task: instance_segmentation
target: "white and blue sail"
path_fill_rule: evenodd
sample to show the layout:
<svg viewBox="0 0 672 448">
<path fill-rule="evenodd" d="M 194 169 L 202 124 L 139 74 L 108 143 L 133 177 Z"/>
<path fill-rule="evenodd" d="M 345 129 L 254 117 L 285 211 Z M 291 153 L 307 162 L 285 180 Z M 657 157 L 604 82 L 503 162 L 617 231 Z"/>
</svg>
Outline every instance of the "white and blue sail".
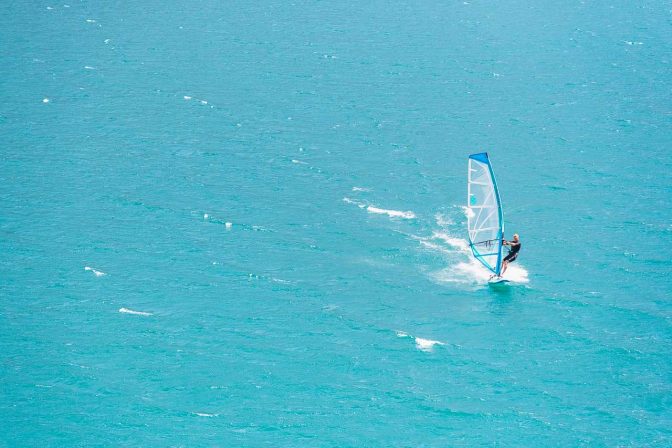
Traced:
<svg viewBox="0 0 672 448">
<path fill-rule="evenodd" d="M 468 162 L 468 197 L 467 208 L 469 245 L 475 258 L 496 275 L 500 275 L 502 260 L 502 243 L 504 231 L 503 213 L 499 194 L 493 170 L 487 153 L 470 154 Z"/>
</svg>

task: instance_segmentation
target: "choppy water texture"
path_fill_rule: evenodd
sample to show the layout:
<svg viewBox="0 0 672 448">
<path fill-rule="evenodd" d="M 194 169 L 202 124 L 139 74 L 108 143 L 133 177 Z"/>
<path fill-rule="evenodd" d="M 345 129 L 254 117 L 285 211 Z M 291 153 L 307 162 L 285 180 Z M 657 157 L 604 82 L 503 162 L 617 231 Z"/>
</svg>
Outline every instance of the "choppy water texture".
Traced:
<svg viewBox="0 0 672 448">
<path fill-rule="evenodd" d="M 672 13 L 668 2 L 515 1 L 377 2 L 3 2 L 0 32 L 0 358 L 2 446 L 672 446 L 671 243 Z M 524 247 L 512 273 L 520 284 L 498 289 L 483 287 L 486 273 L 471 261 L 465 242 L 466 156 L 484 149 L 491 154 L 504 202 L 507 233 L 520 232 Z"/>
</svg>

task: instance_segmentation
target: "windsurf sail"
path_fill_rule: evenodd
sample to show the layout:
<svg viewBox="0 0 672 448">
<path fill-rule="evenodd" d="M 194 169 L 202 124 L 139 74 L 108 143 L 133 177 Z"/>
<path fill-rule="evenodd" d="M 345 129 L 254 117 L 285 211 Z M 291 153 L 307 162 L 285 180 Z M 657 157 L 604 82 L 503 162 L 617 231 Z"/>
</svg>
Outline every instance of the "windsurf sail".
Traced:
<svg viewBox="0 0 672 448">
<path fill-rule="evenodd" d="M 504 232 L 504 227 L 502 207 L 493 170 L 487 153 L 470 154 L 468 162 L 468 197 L 467 208 L 469 245 L 475 258 L 496 275 L 500 275 L 502 260 L 502 243 Z"/>
</svg>

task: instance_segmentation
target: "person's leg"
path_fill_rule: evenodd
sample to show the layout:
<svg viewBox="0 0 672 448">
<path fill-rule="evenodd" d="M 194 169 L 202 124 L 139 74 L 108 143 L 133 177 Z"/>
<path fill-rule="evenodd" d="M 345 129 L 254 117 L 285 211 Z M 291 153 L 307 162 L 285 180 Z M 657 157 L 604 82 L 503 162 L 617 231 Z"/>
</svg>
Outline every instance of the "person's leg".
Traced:
<svg viewBox="0 0 672 448">
<path fill-rule="evenodd" d="M 508 266 L 508 260 L 504 260 L 502 264 L 502 268 L 499 275 L 501 277 L 503 276 Z"/>
</svg>

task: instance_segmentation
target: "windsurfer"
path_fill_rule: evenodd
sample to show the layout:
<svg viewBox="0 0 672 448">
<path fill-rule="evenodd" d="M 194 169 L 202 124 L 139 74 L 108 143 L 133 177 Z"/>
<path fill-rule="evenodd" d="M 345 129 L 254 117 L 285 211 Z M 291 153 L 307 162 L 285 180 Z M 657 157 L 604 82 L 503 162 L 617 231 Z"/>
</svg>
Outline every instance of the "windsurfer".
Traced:
<svg viewBox="0 0 672 448">
<path fill-rule="evenodd" d="M 508 255 L 503 259 L 501 271 L 499 277 L 503 276 L 507 268 L 509 263 L 515 261 L 521 248 L 521 244 L 520 239 L 518 234 L 513 234 L 513 241 L 502 240 L 502 244 L 510 247 Z"/>
</svg>

